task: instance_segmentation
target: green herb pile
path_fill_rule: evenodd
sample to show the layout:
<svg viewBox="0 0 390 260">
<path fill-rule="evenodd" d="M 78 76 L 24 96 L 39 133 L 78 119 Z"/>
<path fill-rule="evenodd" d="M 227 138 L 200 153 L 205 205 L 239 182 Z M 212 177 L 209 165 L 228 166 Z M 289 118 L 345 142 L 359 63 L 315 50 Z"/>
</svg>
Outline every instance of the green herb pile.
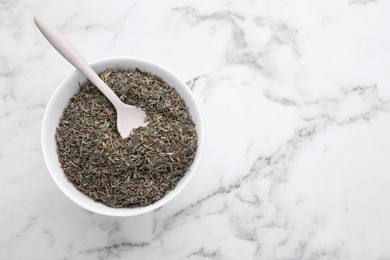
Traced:
<svg viewBox="0 0 390 260">
<path fill-rule="evenodd" d="M 72 97 L 61 118 L 56 134 L 57 150 L 61 165 L 66 175 L 76 188 L 96 201 L 115 208 L 130 207 L 140 207 L 149 205 L 164 197 L 167 193 L 175 188 L 177 183 L 185 174 L 193 162 L 197 147 L 197 137 L 194 123 L 183 100 L 175 90 L 158 77 L 139 70 L 116 70 L 108 69 L 99 75 L 124 103 L 142 108 L 146 113 L 147 126 L 135 129 L 128 138 L 122 139 L 117 130 L 115 109 L 105 96 L 89 81 L 81 85 L 79 91 Z"/>
</svg>

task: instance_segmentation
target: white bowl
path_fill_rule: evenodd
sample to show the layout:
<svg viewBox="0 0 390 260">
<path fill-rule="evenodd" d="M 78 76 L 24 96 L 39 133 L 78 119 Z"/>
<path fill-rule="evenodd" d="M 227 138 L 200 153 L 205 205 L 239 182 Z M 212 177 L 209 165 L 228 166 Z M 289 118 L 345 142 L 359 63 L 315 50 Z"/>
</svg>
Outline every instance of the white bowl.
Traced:
<svg viewBox="0 0 390 260">
<path fill-rule="evenodd" d="M 194 173 L 199 160 L 202 149 L 203 131 L 203 127 L 201 115 L 197 104 L 191 92 L 186 84 L 171 72 L 165 68 L 152 62 L 141 59 L 129 57 L 110 57 L 89 63 L 97 73 L 109 68 L 116 68 L 131 69 L 138 68 L 143 71 L 149 72 L 160 77 L 171 86 L 174 87 L 184 100 L 195 123 L 198 139 L 196 156 L 190 168 L 177 185 L 175 189 L 171 191 L 161 199 L 150 205 L 144 207 L 132 208 L 112 208 L 100 203 L 96 202 L 75 188 L 73 184 L 69 182 L 62 169 L 56 152 L 57 147 L 55 137 L 56 130 L 59 125 L 59 121 L 64 109 L 67 105 L 70 99 L 79 89 L 79 83 L 83 83 L 86 79 L 79 71 L 75 71 L 60 84 L 52 95 L 46 107 L 42 122 L 41 141 L 43 156 L 49 172 L 54 181 L 63 193 L 74 202 L 85 209 L 99 214 L 111 216 L 132 216 L 146 213 L 158 208 L 167 203 L 179 194 L 189 182 Z"/>
</svg>

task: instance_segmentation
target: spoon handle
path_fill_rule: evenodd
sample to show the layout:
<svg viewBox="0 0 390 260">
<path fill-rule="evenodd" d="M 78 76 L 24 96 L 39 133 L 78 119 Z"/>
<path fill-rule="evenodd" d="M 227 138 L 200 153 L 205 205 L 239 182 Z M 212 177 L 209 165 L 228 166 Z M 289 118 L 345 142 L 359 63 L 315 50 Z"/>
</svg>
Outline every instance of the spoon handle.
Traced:
<svg viewBox="0 0 390 260">
<path fill-rule="evenodd" d="M 102 93 L 108 98 L 115 108 L 119 108 L 119 105 L 122 103 L 118 97 L 95 72 L 81 55 L 78 51 L 68 40 L 65 36 L 41 17 L 35 16 L 34 19 L 36 25 L 41 32 L 54 48 L 66 59 L 76 68 L 86 76 L 91 82 L 95 84 Z"/>
</svg>

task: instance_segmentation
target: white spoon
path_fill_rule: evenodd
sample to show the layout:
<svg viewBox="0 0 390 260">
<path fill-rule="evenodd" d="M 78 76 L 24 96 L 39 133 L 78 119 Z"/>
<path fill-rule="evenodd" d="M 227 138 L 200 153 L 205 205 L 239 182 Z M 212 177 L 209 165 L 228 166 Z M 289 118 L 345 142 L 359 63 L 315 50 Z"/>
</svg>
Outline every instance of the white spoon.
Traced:
<svg viewBox="0 0 390 260">
<path fill-rule="evenodd" d="M 36 25 L 45 37 L 56 50 L 76 68 L 88 78 L 109 100 L 115 107 L 117 114 L 117 128 L 122 138 L 128 137 L 133 129 L 147 125 L 144 120 L 146 115 L 144 111 L 140 108 L 123 103 L 118 97 L 104 82 L 95 72 L 72 44 L 67 40 L 63 34 L 53 27 L 42 18 L 35 16 L 34 19 Z"/>
</svg>

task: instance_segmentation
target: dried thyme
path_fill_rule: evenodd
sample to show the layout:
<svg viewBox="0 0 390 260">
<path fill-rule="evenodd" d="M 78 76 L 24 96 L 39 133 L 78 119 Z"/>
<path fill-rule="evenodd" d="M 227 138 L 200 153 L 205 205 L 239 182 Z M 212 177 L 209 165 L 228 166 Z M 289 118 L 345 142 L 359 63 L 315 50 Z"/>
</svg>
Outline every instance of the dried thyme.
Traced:
<svg viewBox="0 0 390 260">
<path fill-rule="evenodd" d="M 62 167 L 67 177 L 75 186 L 79 190 L 93 199 L 108 206 L 117 208 L 128 207 L 142 207 L 153 203 L 165 196 L 169 191 L 175 188 L 177 183 L 184 175 L 194 160 L 197 147 L 197 137 L 194 123 L 183 100 L 175 90 L 158 77 L 139 70 L 115 70 L 110 69 L 98 74 L 118 96 L 123 102 L 140 107 L 146 111 L 148 125 L 134 130 L 130 137 L 122 140 L 116 128 L 116 113 L 114 107 L 98 89 L 89 81 L 81 85 L 79 91 L 72 97 L 61 118 L 56 134 L 57 150 Z"/>
</svg>

